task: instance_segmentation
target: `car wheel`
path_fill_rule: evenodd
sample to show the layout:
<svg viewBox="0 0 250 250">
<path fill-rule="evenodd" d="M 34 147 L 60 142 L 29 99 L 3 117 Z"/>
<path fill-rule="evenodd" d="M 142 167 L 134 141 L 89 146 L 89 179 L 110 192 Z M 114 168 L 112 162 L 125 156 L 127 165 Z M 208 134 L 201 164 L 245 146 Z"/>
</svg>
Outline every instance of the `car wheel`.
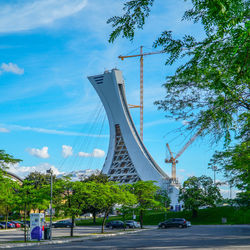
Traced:
<svg viewBox="0 0 250 250">
<path fill-rule="evenodd" d="M 112 229 L 115 227 L 111 226 L 109 227 Z"/>
<path fill-rule="evenodd" d="M 162 229 L 166 229 L 167 228 L 166 225 L 162 225 L 161 227 Z"/>
<path fill-rule="evenodd" d="M 181 225 L 177 226 L 180 228 L 183 228 L 183 226 Z"/>
</svg>

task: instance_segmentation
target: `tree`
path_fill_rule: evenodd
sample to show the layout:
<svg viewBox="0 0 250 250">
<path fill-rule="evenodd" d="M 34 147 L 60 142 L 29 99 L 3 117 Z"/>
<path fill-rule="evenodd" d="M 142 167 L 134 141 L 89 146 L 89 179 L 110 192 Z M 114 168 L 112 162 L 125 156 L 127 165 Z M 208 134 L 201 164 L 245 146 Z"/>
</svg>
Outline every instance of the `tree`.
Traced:
<svg viewBox="0 0 250 250">
<path fill-rule="evenodd" d="M 8 217 L 10 213 L 11 212 L 12 212 L 15 206 L 15 199 L 16 191 L 18 187 L 18 183 L 14 181 L 7 177 L 3 176 L 0 179 L 0 208 L 1 214 L 5 215 L 5 223 L 6 223 L 5 227 L 7 228 Z"/>
<path fill-rule="evenodd" d="M 63 210 L 65 216 L 69 215 L 71 218 L 71 223 L 72 221 L 71 227 L 70 236 L 73 237 L 74 231 L 75 218 L 81 214 L 85 203 L 86 198 L 85 195 L 87 191 L 86 190 L 86 184 L 82 182 L 78 181 L 74 182 L 71 181 L 70 177 L 64 177 L 64 178 L 60 180 L 57 184 L 57 189 L 60 189 L 61 194 L 60 192 L 61 201 L 56 205 L 60 208 L 59 209 Z"/>
<path fill-rule="evenodd" d="M 7 164 L 8 165 L 9 164 L 13 164 L 23 161 L 19 159 L 15 159 L 12 155 L 8 154 L 3 150 L 0 150 L 0 171 L 2 168 L 2 170 L 6 168 L 8 168 Z"/>
<path fill-rule="evenodd" d="M 156 197 L 155 199 L 160 202 L 161 206 L 167 211 L 167 207 L 168 209 L 171 203 L 171 200 L 168 194 L 168 191 L 165 189 L 161 189 L 157 191 Z"/>
<path fill-rule="evenodd" d="M 237 193 L 237 202 L 242 205 L 249 207 L 250 203 L 250 171 L 249 167 L 250 153 L 249 147 L 250 149 L 249 141 L 243 140 L 241 143 L 228 148 L 227 150 L 220 152 L 215 152 L 211 161 L 210 160 L 210 165 L 215 165 L 219 167 L 223 170 L 225 176 L 232 187 L 233 183 L 241 192 Z"/>
<path fill-rule="evenodd" d="M 31 203 L 32 209 L 35 211 L 37 208 L 39 211 L 44 210 L 44 211 L 49 207 L 50 197 L 50 174 L 44 174 L 36 171 L 31 173 L 24 179 L 26 181 L 22 184 L 31 186 L 32 194 L 33 197 Z M 54 182 L 56 177 L 54 174 L 53 178 Z"/>
<path fill-rule="evenodd" d="M 160 37 L 154 42 L 152 46 L 162 48 L 168 56 L 165 64 L 171 65 L 185 57 L 187 62 L 178 67 L 174 75 L 168 76 L 165 84 L 166 94 L 165 99 L 154 102 L 159 108 L 166 111 L 166 117 L 188 121 L 187 125 L 179 129 L 194 132 L 201 130 L 200 136 L 210 136 L 211 140 L 216 143 L 223 138 L 225 145 L 225 150 L 214 158 L 228 161 L 228 154 L 230 159 L 237 157 L 237 162 L 245 162 L 245 153 L 239 154 L 237 150 L 244 150 L 246 144 L 249 146 L 249 73 L 249 30 L 250 26 L 249 17 L 249 0 L 191 0 L 192 8 L 184 13 L 183 20 L 189 20 L 195 23 L 200 22 L 203 26 L 207 37 L 200 41 L 189 35 L 184 35 L 182 39 L 175 39 L 172 31 L 163 31 Z M 120 35 L 133 41 L 136 28 L 142 29 L 146 19 L 149 15 L 154 0 L 132 0 L 124 2 L 124 15 L 112 17 L 107 21 L 116 29 L 111 33 L 109 41 L 113 42 Z M 220 164 L 225 171 L 235 175 L 236 179 L 240 179 L 241 173 L 245 173 L 246 164 L 229 164 Z M 239 146 L 230 147 L 231 140 Z M 240 140 L 241 134 L 245 134 L 245 140 Z"/>
<path fill-rule="evenodd" d="M 132 184 L 132 188 L 133 192 L 137 199 L 137 208 L 139 211 L 141 228 L 143 228 L 143 215 L 145 210 L 157 207 L 160 208 L 162 208 L 162 206 L 160 202 L 156 200 L 157 190 L 159 189 L 156 185 L 155 186 L 153 181 L 139 181 L 137 182 Z"/>
<path fill-rule="evenodd" d="M 18 184 L 7 176 L 5 171 L 8 167 L 8 164 L 13 164 L 17 163 L 21 161 L 20 159 L 15 159 L 12 155 L 8 154 L 3 150 L 0 150 L 0 209 L 5 216 L 6 225 L 6 229 L 7 227 L 8 218 L 10 211 L 14 208 L 15 204 L 14 200 L 16 191 Z"/>
<path fill-rule="evenodd" d="M 101 173 L 97 175 L 93 174 L 87 178 L 83 180 L 82 181 L 82 182 L 89 183 L 89 182 L 102 183 L 104 184 L 108 182 L 108 176 L 104 174 Z M 93 224 L 96 224 L 96 215 L 101 212 L 103 212 L 95 206 L 90 205 L 92 204 L 88 204 L 83 208 L 86 209 L 82 212 L 85 213 L 87 212 L 92 213 L 93 217 Z"/>
<path fill-rule="evenodd" d="M 16 193 L 15 198 L 16 209 L 23 211 L 24 215 L 24 240 L 26 243 L 27 239 L 27 223 L 26 225 L 27 216 L 32 208 L 33 207 L 34 209 L 34 200 L 36 200 L 38 199 L 34 197 L 37 197 L 37 192 L 32 185 L 29 185 L 29 181 L 25 180 L 24 181 L 20 187 L 18 188 Z M 37 201 L 35 202 L 37 205 Z"/>
<path fill-rule="evenodd" d="M 214 185 L 212 180 L 211 178 L 204 175 L 200 176 L 202 177 L 197 177 L 193 176 L 188 178 L 183 184 L 183 188 L 180 189 L 180 191 L 179 200 L 184 202 L 184 209 L 186 210 L 190 210 L 192 211 L 192 215 L 193 217 L 197 217 L 199 207 L 202 206 L 215 206 L 217 202 L 221 199 L 221 195 L 219 189 L 216 185 Z"/>
<path fill-rule="evenodd" d="M 91 192 L 91 194 L 87 199 L 87 204 L 89 204 L 97 209 L 98 209 L 104 213 L 101 232 L 103 233 L 104 231 L 104 227 L 107 217 L 111 210 L 115 205 L 132 205 L 136 203 L 136 199 L 134 195 L 128 191 L 126 190 L 125 186 L 112 182 L 102 183 L 94 182 L 90 182 L 92 183 L 87 183 L 89 192 Z"/>
<path fill-rule="evenodd" d="M 106 183 L 110 180 L 108 180 L 108 176 L 105 174 L 101 173 L 99 174 L 93 174 L 86 178 L 81 181 L 84 182 L 92 182 L 92 181 L 100 183 Z"/>
</svg>

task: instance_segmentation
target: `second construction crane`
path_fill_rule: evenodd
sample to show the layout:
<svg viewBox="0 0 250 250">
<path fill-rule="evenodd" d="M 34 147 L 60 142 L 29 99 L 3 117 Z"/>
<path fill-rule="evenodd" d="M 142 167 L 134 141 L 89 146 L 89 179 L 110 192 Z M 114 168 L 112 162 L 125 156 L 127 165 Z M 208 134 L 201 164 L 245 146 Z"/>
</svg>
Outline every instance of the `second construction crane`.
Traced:
<svg viewBox="0 0 250 250">
<path fill-rule="evenodd" d="M 140 49 L 140 54 L 131 55 L 123 56 L 121 55 L 117 58 L 119 58 L 122 60 L 124 60 L 124 58 L 139 57 L 140 57 L 140 105 L 129 105 L 130 108 L 140 108 L 140 135 L 142 142 L 143 140 L 143 57 L 149 55 L 164 53 L 166 52 L 164 51 L 159 51 L 155 52 L 143 53 L 143 46 L 141 46 Z"/>
<path fill-rule="evenodd" d="M 191 138 L 177 154 L 175 157 L 174 157 L 172 152 L 168 143 L 166 145 L 170 154 L 170 158 L 167 159 L 166 157 L 165 162 L 167 163 L 171 163 L 172 165 L 172 170 L 171 177 L 173 182 L 177 182 L 176 173 L 176 165 L 178 162 L 177 160 L 182 154 L 193 142 L 200 134 L 202 131 L 202 129 L 199 129 L 197 133 Z"/>
</svg>

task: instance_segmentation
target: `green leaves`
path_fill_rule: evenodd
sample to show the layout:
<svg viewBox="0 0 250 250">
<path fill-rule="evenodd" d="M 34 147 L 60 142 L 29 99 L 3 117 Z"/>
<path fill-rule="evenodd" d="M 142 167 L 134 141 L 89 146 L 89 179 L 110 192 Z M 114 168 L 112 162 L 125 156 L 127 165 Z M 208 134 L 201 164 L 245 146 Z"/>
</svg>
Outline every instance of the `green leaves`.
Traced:
<svg viewBox="0 0 250 250">
<path fill-rule="evenodd" d="M 201 177 L 197 177 L 193 176 L 188 178 L 183 184 L 183 186 L 180 191 L 180 193 L 179 200 L 184 202 L 185 209 L 194 211 L 193 212 L 193 213 L 194 218 L 197 214 L 198 208 L 201 206 L 215 206 L 216 202 L 218 202 L 221 198 L 221 196 L 218 188 L 215 184 L 214 186 L 212 179 L 209 177 L 202 175 Z"/>
<path fill-rule="evenodd" d="M 135 28 L 137 28 L 142 29 L 145 22 L 146 17 L 148 17 L 150 12 L 150 8 L 153 4 L 154 0 L 132 0 L 127 2 L 126 2 L 123 9 L 126 13 L 121 17 L 117 16 L 111 17 L 113 18 L 108 19 L 107 24 L 112 23 L 112 27 L 116 28 L 115 29 L 110 35 L 109 40 L 109 42 L 114 42 L 114 41 L 122 32 L 122 37 L 129 38 L 127 39 L 133 40 L 135 33 Z"/>
<path fill-rule="evenodd" d="M 23 161 L 19 159 L 15 159 L 12 155 L 8 154 L 3 150 L 0 150 L 0 168 L 5 169 L 3 168 L 7 168 L 7 164 L 13 164 Z"/>
</svg>

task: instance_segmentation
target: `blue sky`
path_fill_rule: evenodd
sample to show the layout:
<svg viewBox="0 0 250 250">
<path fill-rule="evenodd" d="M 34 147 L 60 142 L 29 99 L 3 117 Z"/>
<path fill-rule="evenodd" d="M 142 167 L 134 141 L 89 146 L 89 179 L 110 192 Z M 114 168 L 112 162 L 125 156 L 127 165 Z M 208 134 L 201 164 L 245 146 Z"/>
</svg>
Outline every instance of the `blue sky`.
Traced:
<svg viewBox="0 0 250 250">
<path fill-rule="evenodd" d="M 108 44 L 108 37 L 112 29 L 106 22 L 109 17 L 121 14 L 123 1 L 107 0 L 34 0 L 27 1 L 15 0 L 10 1 L 0 0 L 0 148 L 24 161 L 10 169 L 21 176 L 35 170 L 42 171 L 51 167 L 58 172 L 67 172 L 83 169 L 101 169 L 107 152 L 109 139 L 109 129 L 107 119 L 99 98 L 88 81 L 87 76 L 103 73 L 107 69 L 117 68 L 121 70 L 125 79 L 127 99 L 129 104 L 139 104 L 139 58 L 132 58 L 119 61 L 118 56 L 139 52 L 139 47 L 143 44 L 145 52 L 156 51 L 152 47 L 153 42 L 163 30 L 172 30 L 176 37 L 181 37 L 185 34 L 194 35 L 197 39 L 201 39 L 205 36 L 201 25 L 185 21 L 181 22 L 181 18 L 185 10 L 190 7 L 190 3 L 179 0 L 156 0 L 150 17 L 143 30 L 138 31 L 133 42 L 119 38 L 112 44 Z M 164 90 L 162 86 L 167 75 L 173 74 L 178 64 L 171 66 L 163 65 L 167 55 L 160 54 L 145 57 L 144 64 L 144 142 L 149 151 L 160 166 L 170 175 L 171 166 L 164 163 L 166 155 L 166 142 L 169 142 L 172 151 L 176 153 L 184 146 L 187 138 L 173 131 L 183 123 L 165 119 L 163 111 L 157 111 L 154 101 L 164 98 Z M 203 174 L 213 176 L 207 165 L 215 147 L 210 145 L 209 139 L 197 139 L 182 155 L 177 166 L 177 175 L 181 182 L 192 175 L 199 176 Z M 139 127 L 139 110 L 132 109 L 131 114 L 138 129 Z M 218 178 L 222 180 L 222 176 L 218 174 Z M 228 192 L 228 187 L 223 188 Z"/>
</svg>

